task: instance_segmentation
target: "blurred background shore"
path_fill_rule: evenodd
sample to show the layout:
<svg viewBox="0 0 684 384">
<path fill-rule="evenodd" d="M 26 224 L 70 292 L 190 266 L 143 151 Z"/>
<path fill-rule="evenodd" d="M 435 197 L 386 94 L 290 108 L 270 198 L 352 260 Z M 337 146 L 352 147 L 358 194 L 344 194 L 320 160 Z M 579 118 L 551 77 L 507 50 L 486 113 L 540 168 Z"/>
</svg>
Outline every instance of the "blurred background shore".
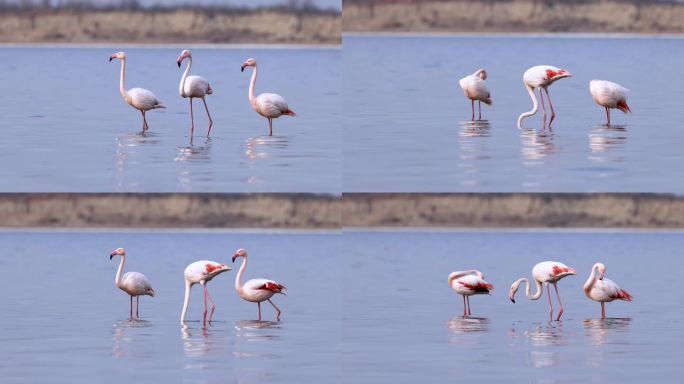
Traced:
<svg viewBox="0 0 684 384">
<path fill-rule="evenodd" d="M 0 43 L 58 43 L 103 44 L 126 43 L 144 44 L 207 43 L 238 44 L 315 44 L 340 45 L 342 24 L 340 0 L 235 0 L 231 1 L 205 0 L 184 1 L 180 0 L 155 1 L 151 0 L 0 0 Z"/>
<path fill-rule="evenodd" d="M 673 0 L 471 0 L 344 0 L 343 16 L 345 32 L 449 32 L 472 33 L 499 33 L 514 32 L 518 33 L 549 32 L 582 33 L 612 33 L 677 34 L 684 33 L 684 2 Z"/>
</svg>

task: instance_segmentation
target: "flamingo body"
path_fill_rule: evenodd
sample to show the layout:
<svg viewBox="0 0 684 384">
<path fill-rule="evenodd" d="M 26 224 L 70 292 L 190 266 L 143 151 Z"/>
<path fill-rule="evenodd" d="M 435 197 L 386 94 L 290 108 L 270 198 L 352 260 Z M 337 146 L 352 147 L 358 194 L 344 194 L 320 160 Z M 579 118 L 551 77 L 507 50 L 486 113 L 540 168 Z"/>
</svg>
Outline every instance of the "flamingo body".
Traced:
<svg viewBox="0 0 684 384">
<path fill-rule="evenodd" d="M 211 302 L 212 308 L 209 318 L 210 323 L 215 309 L 213 301 L 207 290 L 206 284 L 221 273 L 231 270 L 230 266 L 210 260 L 201 260 L 192 263 L 187 266 L 184 272 L 185 284 L 186 286 L 184 302 L 180 320 L 182 326 L 184 323 L 190 297 L 190 293 L 192 286 L 198 283 L 203 286 L 204 292 L 204 302 L 203 323 L 206 324 L 207 306 L 207 299 Z"/>
<path fill-rule="evenodd" d="M 632 296 L 625 290 L 621 288 L 611 280 L 604 277 L 606 268 L 604 264 L 600 263 L 596 263 L 592 268 L 590 275 L 583 288 L 586 296 L 590 299 L 601 303 L 602 309 L 602 318 L 605 318 L 605 303 L 617 300 L 632 301 Z"/>
<path fill-rule="evenodd" d="M 572 76 L 568 71 L 560 68 L 548 65 L 539 65 L 529 68 L 523 75 L 523 82 L 533 102 L 533 109 L 520 115 L 518 119 L 518 128 L 522 128 L 522 122 L 524 118 L 535 115 L 538 110 L 538 103 L 534 90 L 539 89 L 543 112 L 543 116 L 544 126 L 546 123 L 546 111 L 543 97 L 542 90 L 546 93 L 551 111 L 551 117 L 549 123 L 549 127 L 555 118 L 555 114 L 548 91 L 548 86 L 563 78 Z"/>
<path fill-rule="evenodd" d="M 464 299 L 464 316 L 470 315 L 469 296 L 481 294 L 489 294 L 493 287 L 494 286 L 484 280 L 484 276 L 479 270 L 470 270 L 450 273 L 448 279 L 449 284 L 455 292 L 462 295 Z"/>
<path fill-rule="evenodd" d="M 247 264 L 247 254 L 246 250 L 241 248 L 237 250 L 233 256 L 233 263 L 239 257 L 243 257 L 243 261 L 239 270 L 236 275 L 235 286 L 238 295 L 243 299 L 250 302 L 256 302 L 258 305 L 258 319 L 261 320 L 260 302 L 267 301 L 275 308 L 277 314 L 276 319 L 280 320 L 281 311 L 270 299 L 277 293 L 284 294 L 285 286 L 273 280 L 260 278 L 255 279 L 251 279 L 242 284 L 241 280 Z"/>
<path fill-rule="evenodd" d="M 536 300 L 540 298 L 543 292 L 542 287 L 543 282 L 547 284 L 547 291 L 549 302 L 549 315 L 552 320 L 553 309 L 551 301 L 549 285 L 554 285 L 560 309 L 557 319 L 559 321 L 564 311 L 558 291 L 557 283 L 566 276 L 575 275 L 576 273 L 574 269 L 560 262 L 554 261 L 544 261 L 535 265 L 532 270 L 532 274 L 536 288 L 536 292 L 532 294 L 529 280 L 526 278 L 521 278 L 515 281 L 511 286 L 509 293 L 509 299 L 515 304 L 515 295 L 521 283 L 526 283 L 526 296 L 532 300 Z"/>
<path fill-rule="evenodd" d="M 200 76 L 193 75 L 191 76 L 187 76 L 183 85 L 183 89 L 180 95 L 184 98 L 200 98 L 213 93 L 213 90 L 210 85 L 208 81 L 204 78 Z"/>
<path fill-rule="evenodd" d="M 632 111 L 627 104 L 627 99 L 629 92 L 629 90 L 616 83 L 604 80 L 592 80 L 590 83 L 590 92 L 595 102 L 600 106 L 606 109 L 607 119 L 607 124 L 610 125 L 610 109 L 618 109 L 626 114 Z"/>
<path fill-rule="evenodd" d="M 133 297 L 136 297 L 136 317 L 139 317 L 139 297 L 147 295 L 153 297 L 155 296 L 155 291 L 152 287 L 150 280 L 144 275 L 138 272 L 128 272 L 122 275 L 126 254 L 124 248 L 118 248 L 110 253 L 110 260 L 116 256 L 120 256 L 121 260 L 115 276 L 115 286 L 127 293 L 130 297 L 130 312 L 129 319 L 132 320 L 132 305 Z"/>
<path fill-rule="evenodd" d="M 465 97 L 471 100 L 472 114 L 471 120 L 474 120 L 474 102 L 478 100 L 479 118 L 481 121 L 481 112 L 480 103 L 483 102 L 490 106 L 492 103 L 490 92 L 484 81 L 488 75 L 484 69 L 479 69 L 474 73 L 459 80 L 459 84 L 463 90 Z"/>
<path fill-rule="evenodd" d="M 280 95 L 272 93 L 262 93 L 255 97 L 255 86 L 257 75 L 257 64 L 255 59 L 249 58 L 241 65 L 241 71 L 248 67 L 254 67 L 248 92 L 248 98 L 251 106 L 258 114 L 266 118 L 269 123 L 269 135 L 272 135 L 272 119 L 277 118 L 283 115 L 296 116 L 296 114 L 288 105 L 285 99 Z"/>
</svg>

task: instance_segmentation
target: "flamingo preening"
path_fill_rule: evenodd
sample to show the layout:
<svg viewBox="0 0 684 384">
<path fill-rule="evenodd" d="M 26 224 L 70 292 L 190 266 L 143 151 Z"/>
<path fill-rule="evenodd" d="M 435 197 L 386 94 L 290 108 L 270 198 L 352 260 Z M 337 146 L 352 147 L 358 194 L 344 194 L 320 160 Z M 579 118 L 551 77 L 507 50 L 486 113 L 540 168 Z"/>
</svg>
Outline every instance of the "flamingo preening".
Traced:
<svg viewBox="0 0 684 384">
<path fill-rule="evenodd" d="M 125 62 L 126 56 L 124 52 L 117 52 L 119 53 L 112 54 L 109 59 L 110 63 L 114 59 L 121 59 L 120 90 L 121 95 L 126 102 L 134 108 L 139 110 L 143 117 L 143 132 L 147 131 L 149 127 L 146 120 L 146 112 L 149 110 L 161 108 L 166 108 L 158 98 L 149 90 L 141 88 L 133 88 L 129 90 L 125 90 Z"/>
<path fill-rule="evenodd" d="M 267 301 L 275 308 L 277 314 L 276 319 L 280 320 L 281 311 L 271 300 L 272 296 L 277 293 L 285 294 L 282 291 L 287 288 L 282 284 L 271 280 L 259 278 L 255 279 L 251 279 L 242 284 L 241 280 L 247 264 L 247 253 L 245 249 L 241 248 L 236 251 L 232 258 L 233 263 L 239 257 L 243 258 L 242 264 L 236 276 L 235 285 L 236 290 L 239 296 L 246 301 L 255 302 L 258 304 L 258 319 L 261 320 L 260 302 Z"/>
<path fill-rule="evenodd" d="M 558 291 L 557 282 L 567 276 L 576 274 L 575 270 L 562 263 L 553 261 L 544 261 L 535 265 L 532 270 L 532 274 L 536 287 L 536 293 L 531 295 L 530 283 L 527 278 L 521 278 L 515 281 L 511 286 L 509 293 L 509 299 L 515 304 L 514 296 L 522 282 L 526 282 L 526 296 L 532 300 L 536 300 L 540 298 L 542 294 L 542 283 L 546 283 L 549 302 L 549 315 L 551 320 L 553 317 L 553 307 L 551 301 L 550 290 L 549 285 L 553 283 L 560 308 L 558 314 L 557 321 L 559 321 L 563 313 L 563 308 Z"/>
<path fill-rule="evenodd" d="M 110 253 L 110 260 L 115 256 L 121 256 L 121 260 L 115 277 L 115 285 L 130 296 L 130 307 L 129 320 L 133 320 L 132 311 L 132 302 L 134 295 L 136 298 L 136 318 L 139 318 L 139 296 L 148 295 L 154 297 L 155 292 L 148 278 L 143 274 L 136 272 L 128 272 L 122 275 L 126 254 L 124 248 L 118 248 Z"/>
<path fill-rule="evenodd" d="M 194 125 L 193 106 L 192 104 L 193 98 L 199 98 L 203 101 L 209 121 L 209 126 L 207 134 L 207 137 L 209 137 L 213 122 L 206 103 L 205 96 L 213 93 L 212 87 L 207 80 L 200 76 L 188 76 L 192 65 L 192 53 L 188 50 L 183 50 L 177 60 L 178 67 L 180 68 L 183 60 L 187 58 L 188 62 L 187 66 L 181 78 L 179 89 L 180 96 L 184 98 L 189 98 L 191 121 L 191 138 L 194 131 Z"/>
<path fill-rule="evenodd" d="M 484 275 L 478 270 L 451 272 L 448 277 L 448 283 L 455 292 L 463 296 L 464 306 L 464 316 L 471 316 L 469 300 L 469 296 L 480 294 L 489 294 L 493 287 L 494 286 L 484 280 Z"/>
<path fill-rule="evenodd" d="M 204 294 L 203 324 L 206 325 L 207 305 L 207 297 L 212 305 L 209 322 L 211 322 L 215 307 L 214 303 L 208 292 L 206 285 L 211 279 L 224 272 L 231 270 L 231 267 L 217 262 L 205 260 L 202 260 L 189 264 L 184 271 L 185 285 L 185 293 L 183 306 L 180 321 L 181 325 L 184 325 L 187 310 L 189 303 L 191 289 L 193 285 L 198 283 L 203 286 Z"/>
<path fill-rule="evenodd" d="M 535 93 L 535 89 L 539 89 L 540 98 L 543 112 L 543 124 L 546 125 L 546 111 L 542 91 L 543 89 L 546 94 L 551 110 L 551 116 L 549 122 L 549 128 L 555 117 L 555 113 L 548 91 L 548 86 L 560 79 L 572 76 L 568 71 L 553 66 L 545 65 L 539 65 L 530 68 L 523 74 L 523 82 L 533 102 L 533 110 L 520 114 L 517 124 L 518 128 L 522 128 L 522 120 L 527 117 L 535 115 L 538 110 L 538 105 Z"/>
<path fill-rule="evenodd" d="M 474 120 L 474 102 L 478 100 L 478 120 L 482 120 L 481 111 L 481 102 L 484 102 L 488 105 L 492 105 L 492 101 L 489 90 L 484 81 L 487 77 L 487 73 L 485 69 L 478 69 L 476 72 L 459 80 L 459 84 L 463 90 L 465 97 L 471 100 L 471 109 L 472 111 L 471 120 Z"/>
<path fill-rule="evenodd" d="M 610 126 L 610 109 L 614 108 L 620 110 L 625 113 L 632 112 L 626 101 L 629 91 L 628 89 L 623 87 L 618 84 L 604 80 L 592 80 L 590 83 L 590 92 L 595 102 L 600 106 L 605 108 L 607 119 L 607 125 Z"/>
<path fill-rule="evenodd" d="M 241 65 L 241 71 L 250 66 L 254 68 L 250 83 L 248 94 L 249 101 L 253 109 L 262 116 L 268 119 L 269 125 L 269 136 L 272 136 L 272 119 L 277 118 L 283 115 L 296 116 L 295 112 L 289 108 L 288 104 L 282 96 L 272 93 L 263 93 L 255 96 L 254 89 L 257 76 L 257 61 L 253 58 L 249 58 Z"/>
<path fill-rule="evenodd" d="M 605 319 L 605 303 L 617 300 L 632 301 L 632 296 L 626 291 L 622 289 L 614 282 L 604 277 L 606 268 L 604 264 L 600 263 L 595 263 L 592 268 L 589 278 L 585 283 L 583 289 L 587 297 L 590 299 L 601 303 L 602 315 L 602 319 Z"/>
</svg>

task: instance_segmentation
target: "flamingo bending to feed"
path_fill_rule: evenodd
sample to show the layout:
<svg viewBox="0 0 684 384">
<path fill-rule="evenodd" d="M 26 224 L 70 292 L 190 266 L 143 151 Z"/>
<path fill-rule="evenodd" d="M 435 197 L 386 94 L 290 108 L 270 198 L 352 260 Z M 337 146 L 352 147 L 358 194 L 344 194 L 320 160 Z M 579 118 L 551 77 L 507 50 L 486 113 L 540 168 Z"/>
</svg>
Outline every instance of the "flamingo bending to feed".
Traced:
<svg viewBox="0 0 684 384">
<path fill-rule="evenodd" d="M 217 262 L 205 260 L 202 260 L 189 264 L 184 271 L 185 285 L 185 291 L 184 302 L 180 319 L 181 325 L 184 325 L 187 310 L 189 303 L 191 289 L 193 285 L 198 283 L 203 286 L 204 294 L 203 324 L 206 325 L 207 305 L 207 297 L 212 305 L 209 322 L 211 322 L 215 307 L 214 303 L 208 292 L 206 285 L 211 279 L 224 272 L 231 270 L 231 267 Z"/>
<path fill-rule="evenodd" d="M 590 299 L 601 303 L 602 313 L 602 319 L 605 319 L 605 303 L 617 300 L 632 301 L 632 296 L 626 291 L 622 289 L 614 282 L 604 277 L 606 266 L 602 263 L 595 263 L 592 268 L 589 278 L 585 283 L 583 289 L 587 297 Z"/>
<path fill-rule="evenodd" d="M 544 261 L 535 265 L 532 270 L 532 274 L 536 287 L 536 294 L 531 294 L 530 284 L 528 278 L 521 278 L 515 281 L 511 286 L 509 293 L 509 299 L 515 304 L 514 296 L 522 282 L 526 282 L 526 296 L 532 300 L 536 300 L 540 298 L 542 294 L 542 283 L 546 283 L 549 302 L 549 315 L 551 320 L 553 316 L 553 309 L 551 300 L 549 284 L 553 284 L 555 289 L 560 309 L 558 314 L 557 321 L 559 321 L 563 313 L 563 308 L 558 291 L 557 282 L 567 276 L 576 274 L 574 269 L 562 263 L 553 261 Z"/>
<path fill-rule="evenodd" d="M 280 320 L 281 311 L 271 300 L 272 296 L 277 293 L 285 294 L 282 291 L 287 288 L 284 285 L 272 280 L 264 279 L 260 278 L 256 279 L 251 279 L 242 284 L 241 280 L 247 264 L 247 253 L 245 249 L 241 248 L 236 251 L 232 258 L 233 263 L 239 257 L 243 257 L 243 262 L 236 276 L 235 285 L 236 290 L 239 296 L 246 301 L 255 302 L 258 304 L 258 319 L 261 320 L 260 302 L 267 301 L 273 306 L 277 313 L 276 319 Z"/>
<path fill-rule="evenodd" d="M 125 62 L 126 56 L 124 52 L 117 52 L 119 53 L 112 54 L 109 59 L 110 63 L 114 59 L 120 59 L 122 64 L 121 66 L 120 81 L 120 91 L 121 95 L 126 102 L 134 108 L 139 110 L 143 117 L 143 132 L 147 131 L 149 128 L 146 118 L 146 112 L 149 110 L 161 108 L 166 108 L 158 98 L 149 90 L 141 88 L 133 88 L 129 90 L 125 90 Z"/>
<path fill-rule="evenodd" d="M 254 89 L 257 76 L 257 64 L 255 58 L 248 58 L 242 65 L 240 70 L 244 72 L 245 67 L 254 67 L 253 73 L 251 79 L 248 94 L 249 101 L 253 109 L 262 116 L 268 119 L 269 125 L 269 136 L 272 136 L 272 119 L 277 118 L 283 115 L 296 116 L 295 112 L 290 109 L 285 99 L 280 95 L 272 93 L 262 93 L 255 97 Z"/>
<path fill-rule="evenodd" d="M 148 278 L 143 274 L 136 272 L 128 272 L 122 275 L 126 254 L 124 248 L 118 248 L 110 253 L 110 260 L 115 256 L 121 256 L 121 260 L 115 278 L 115 286 L 119 288 L 130 296 L 130 309 L 129 320 L 132 320 L 132 302 L 134 295 L 136 298 L 136 318 L 139 318 L 139 296 L 148 295 L 154 298 L 155 292 Z"/>
<path fill-rule="evenodd" d="M 548 87 L 557 80 L 572 76 L 568 71 L 553 66 L 545 65 L 540 65 L 529 68 L 523 75 L 523 82 L 533 102 L 533 110 L 520 114 L 517 124 L 518 128 L 522 128 L 522 120 L 527 117 L 535 115 L 538 110 L 538 105 L 535 93 L 535 89 L 539 89 L 540 98 L 543 112 L 543 118 L 544 126 L 546 123 L 546 111 L 542 91 L 543 89 L 546 94 L 551 110 L 551 115 L 549 123 L 549 128 L 555 117 L 555 113 L 548 91 Z"/>
<path fill-rule="evenodd" d="M 448 277 L 448 283 L 455 292 L 463 296 L 464 306 L 464 316 L 471 316 L 469 300 L 469 296 L 480 294 L 489 294 L 493 287 L 494 286 L 484 280 L 484 275 L 478 270 L 451 272 Z"/>
<path fill-rule="evenodd" d="M 213 90 L 208 81 L 200 76 L 188 76 L 192 65 L 192 53 L 188 50 L 183 50 L 177 60 L 178 67 L 180 68 L 182 62 L 186 57 L 188 60 L 188 64 L 181 78 L 179 89 L 180 96 L 184 98 L 189 98 L 191 121 L 191 138 L 194 131 L 194 123 L 193 108 L 192 104 L 193 98 L 199 98 L 203 101 L 209 121 L 209 126 L 207 134 L 208 138 L 213 124 L 205 99 L 205 96 L 213 94 Z"/>
<path fill-rule="evenodd" d="M 492 105 L 492 101 L 489 90 L 484 81 L 487 77 L 487 73 L 485 69 L 478 69 L 476 72 L 459 80 L 459 83 L 464 92 L 465 97 L 471 100 L 471 109 L 472 111 L 471 120 L 474 120 L 474 101 L 478 100 L 478 120 L 482 120 L 481 113 L 481 102 L 484 102 L 488 105 Z"/>
<path fill-rule="evenodd" d="M 610 126 L 610 109 L 613 108 L 618 109 L 625 113 L 632 112 L 626 101 L 629 90 L 613 82 L 602 80 L 592 80 L 590 83 L 590 92 L 595 102 L 600 106 L 605 108 L 607 119 L 607 125 Z"/>
</svg>

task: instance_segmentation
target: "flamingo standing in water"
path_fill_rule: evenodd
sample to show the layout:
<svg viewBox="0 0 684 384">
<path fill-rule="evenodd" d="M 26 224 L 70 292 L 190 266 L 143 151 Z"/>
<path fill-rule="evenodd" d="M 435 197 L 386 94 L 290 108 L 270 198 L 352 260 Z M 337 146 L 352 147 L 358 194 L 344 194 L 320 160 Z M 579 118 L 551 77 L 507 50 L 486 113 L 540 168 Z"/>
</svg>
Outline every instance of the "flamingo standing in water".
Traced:
<svg viewBox="0 0 684 384">
<path fill-rule="evenodd" d="M 295 112 L 289 108 L 288 104 L 282 96 L 272 93 L 262 93 L 255 97 L 255 93 L 254 89 L 257 76 L 257 61 L 253 58 L 249 58 L 241 65 L 241 71 L 250 66 L 254 68 L 250 83 L 248 94 L 249 101 L 253 109 L 262 116 L 268 119 L 269 125 L 269 136 L 272 136 L 272 119 L 277 118 L 283 115 L 296 116 Z"/>
<path fill-rule="evenodd" d="M 490 92 L 484 81 L 487 77 L 487 73 L 485 69 L 478 69 L 476 72 L 459 80 L 459 83 L 464 92 L 466 98 L 471 99 L 471 109 L 472 111 L 471 120 L 474 120 L 474 101 L 478 100 L 478 120 L 482 120 L 481 113 L 481 102 L 484 102 L 488 105 L 492 105 L 492 100 L 490 96 Z"/>
<path fill-rule="evenodd" d="M 121 66 L 120 81 L 120 91 L 121 95 L 126 102 L 134 108 L 139 110 L 143 117 L 143 132 L 147 131 L 149 128 L 146 118 L 146 112 L 149 110 L 161 108 L 166 108 L 158 98 L 149 90 L 141 88 L 133 88 L 129 90 L 125 90 L 125 62 L 126 56 L 124 52 L 117 52 L 119 53 L 112 54 L 109 59 L 110 63 L 114 59 L 120 59 L 122 64 Z"/>
<path fill-rule="evenodd" d="M 590 299 L 601 303 L 602 313 L 602 319 L 605 319 L 605 303 L 617 300 L 632 301 L 632 296 L 626 291 L 622 289 L 615 283 L 608 279 L 604 278 L 606 268 L 603 263 L 595 263 L 592 268 L 589 278 L 585 283 L 583 289 L 587 297 Z"/>
<path fill-rule="evenodd" d="M 625 113 L 632 112 L 626 101 L 629 90 L 613 82 L 602 80 L 592 80 L 590 83 L 590 92 L 595 102 L 600 106 L 605 108 L 606 112 L 608 127 L 610 124 L 610 109 L 613 108 L 618 109 Z"/>
<path fill-rule="evenodd" d="M 212 305 L 209 322 L 211 322 L 215 307 L 214 303 L 208 292 L 206 285 L 211 279 L 224 272 L 231 270 L 231 267 L 217 262 L 205 260 L 202 260 L 189 264 L 184 271 L 185 285 L 185 291 L 184 302 L 180 319 L 181 325 L 184 325 L 187 310 L 189 303 L 191 289 L 193 285 L 198 283 L 203 286 L 204 294 L 203 324 L 206 325 L 207 305 L 207 297 Z"/>
<path fill-rule="evenodd" d="M 110 260 L 115 256 L 121 256 L 121 260 L 115 277 L 115 286 L 119 288 L 130 296 L 130 307 L 129 320 L 133 320 L 132 311 L 132 302 L 134 295 L 136 298 L 136 318 L 139 318 L 139 296 L 148 295 L 154 298 L 155 292 L 148 278 L 143 274 L 136 272 L 128 272 L 122 275 L 126 254 L 124 248 L 118 248 L 110 253 Z"/>
<path fill-rule="evenodd" d="M 247 261 L 247 253 L 245 249 L 241 248 L 236 251 L 232 258 L 233 263 L 239 257 L 243 257 L 243 262 L 236 276 L 235 285 L 236 290 L 239 296 L 246 301 L 255 302 L 258 304 L 258 319 L 261 320 L 260 302 L 267 301 L 273 306 L 277 313 L 276 317 L 279 322 L 281 311 L 271 300 L 272 296 L 277 293 L 285 294 L 282 291 L 287 288 L 282 284 L 271 280 L 259 278 L 249 280 L 242 285 L 241 280 L 246 267 Z"/>
<path fill-rule="evenodd" d="M 192 65 L 192 53 L 188 50 L 183 50 L 177 60 L 178 67 L 180 68 L 182 61 L 186 58 L 188 58 L 188 64 L 181 78 L 179 89 L 180 96 L 184 98 L 189 98 L 191 121 L 191 138 L 194 131 L 194 123 L 193 108 L 192 104 L 193 98 L 199 98 L 203 101 L 209 121 L 209 126 L 207 134 L 208 138 L 213 124 L 205 99 L 205 96 L 213 94 L 213 90 L 208 81 L 200 76 L 188 76 Z"/>
<path fill-rule="evenodd" d="M 484 276 L 479 270 L 469 270 L 463 271 L 453 272 L 449 274 L 448 279 L 449 284 L 455 292 L 463 296 L 464 306 L 464 316 L 471 316 L 469 300 L 469 296 L 479 294 L 489 294 L 493 287 L 494 286 L 484 280 Z"/>
<path fill-rule="evenodd" d="M 515 304 L 514 296 L 522 282 L 526 282 L 526 296 L 532 300 L 536 300 L 540 298 L 542 294 L 542 283 L 546 283 L 549 302 L 549 315 L 551 320 L 553 316 L 553 309 L 551 301 L 550 290 L 549 285 L 553 283 L 560 308 L 558 314 L 557 321 L 559 321 L 563 313 L 563 308 L 557 288 L 557 282 L 567 276 L 576 274 L 574 269 L 562 263 L 553 261 L 544 261 L 535 265 L 532 270 L 532 274 L 536 287 L 536 294 L 531 294 L 530 284 L 528 278 L 521 278 L 515 281 L 511 286 L 509 293 L 509 299 Z"/>
<path fill-rule="evenodd" d="M 553 66 L 545 65 L 540 65 L 529 68 L 524 74 L 523 77 L 524 84 L 533 102 L 533 110 L 520 114 L 517 124 L 518 128 L 522 128 L 522 120 L 527 117 L 535 115 L 538 110 L 538 105 L 535 93 L 535 89 L 539 89 L 540 98 L 542 106 L 544 127 L 546 124 L 546 111 L 542 92 L 542 88 L 546 94 L 551 110 L 551 115 L 549 124 L 549 128 L 555 117 L 555 113 L 553 107 L 548 91 L 548 87 L 557 80 L 572 76 L 568 71 Z"/>
</svg>

